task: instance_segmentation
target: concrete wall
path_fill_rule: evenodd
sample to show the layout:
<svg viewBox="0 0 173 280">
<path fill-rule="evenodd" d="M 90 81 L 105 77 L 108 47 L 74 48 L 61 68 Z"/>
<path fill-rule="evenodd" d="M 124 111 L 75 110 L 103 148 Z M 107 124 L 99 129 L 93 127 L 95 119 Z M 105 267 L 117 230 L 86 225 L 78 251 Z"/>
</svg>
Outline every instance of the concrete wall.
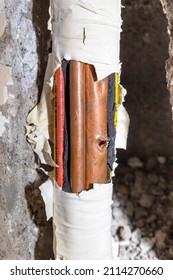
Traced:
<svg viewBox="0 0 173 280">
<path fill-rule="evenodd" d="M 50 258 L 49 254 L 46 250 L 45 242 L 44 242 L 48 224 L 45 220 L 44 210 L 38 187 L 45 178 L 37 171 L 38 165 L 30 145 L 26 142 L 25 131 L 26 117 L 29 111 L 36 104 L 39 92 L 41 88 L 44 74 L 47 51 L 47 41 L 46 39 L 49 34 L 46 32 L 48 15 L 48 0 L 37 1 L 27 0 L 13 0 L 3 1 L 1 0 L 0 7 L 1 12 L 0 17 L 0 49 L 1 85 L 4 78 L 4 69 L 11 69 L 13 84 L 8 86 L 7 100 L 5 99 L 1 102 L 0 111 L 1 122 L 0 141 L 0 244 L 0 259 L 19 259 Z M 4 88 L 1 86 L 1 100 Z M 51 239 L 51 231 L 49 230 L 50 241 Z M 2 124 L 3 120 L 7 123 Z"/>
</svg>

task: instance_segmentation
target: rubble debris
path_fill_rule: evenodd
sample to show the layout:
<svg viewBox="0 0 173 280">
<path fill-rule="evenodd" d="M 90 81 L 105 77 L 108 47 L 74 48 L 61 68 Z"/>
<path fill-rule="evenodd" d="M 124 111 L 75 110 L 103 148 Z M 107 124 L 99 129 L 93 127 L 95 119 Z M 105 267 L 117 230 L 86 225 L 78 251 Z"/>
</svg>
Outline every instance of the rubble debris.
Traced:
<svg viewBox="0 0 173 280">
<path fill-rule="evenodd" d="M 135 160 L 129 159 L 127 164 L 123 163 L 123 164 L 120 163 L 115 171 L 113 200 L 112 211 L 113 215 L 112 226 L 112 234 L 116 242 L 119 241 L 119 259 L 155 259 L 168 260 L 173 258 L 173 207 L 172 203 L 173 187 L 173 181 L 172 177 L 173 169 L 170 164 L 172 156 L 168 158 L 157 156 L 152 158 L 152 162 L 154 163 L 154 168 L 146 168 L 149 159 L 141 161 L 135 157 Z M 129 162 L 135 162 L 135 168 L 133 164 L 130 167 Z M 140 161 L 140 170 L 138 164 Z"/>
</svg>

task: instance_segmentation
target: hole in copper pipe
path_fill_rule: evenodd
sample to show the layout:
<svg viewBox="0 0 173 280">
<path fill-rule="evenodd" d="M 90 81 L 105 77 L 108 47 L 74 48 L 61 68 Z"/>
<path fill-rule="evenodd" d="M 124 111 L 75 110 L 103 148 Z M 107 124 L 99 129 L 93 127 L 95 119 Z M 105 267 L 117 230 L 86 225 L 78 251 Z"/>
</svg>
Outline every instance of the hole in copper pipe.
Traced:
<svg viewBox="0 0 173 280">
<path fill-rule="evenodd" d="M 103 150 L 108 147 L 108 140 L 102 139 L 104 138 L 99 138 L 98 141 L 98 147 L 100 151 L 104 151 Z"/>
</svg>

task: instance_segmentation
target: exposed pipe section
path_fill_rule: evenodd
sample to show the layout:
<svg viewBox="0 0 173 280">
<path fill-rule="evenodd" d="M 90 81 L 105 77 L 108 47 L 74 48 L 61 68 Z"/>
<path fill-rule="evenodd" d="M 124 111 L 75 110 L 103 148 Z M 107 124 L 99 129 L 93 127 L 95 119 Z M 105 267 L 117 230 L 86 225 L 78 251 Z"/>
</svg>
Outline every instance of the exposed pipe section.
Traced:
<svg viewBox="0 0 173 280">
<path fill-rule="evenodd" d="M 96 79 L 96 74 L 93 66 L 86 63 L 85 68 L 85 76 L 86 84 L 85 88 L 86 92 L 86 179 L 85 188 L 90 190 L 92 183 L 106 183 L 107 179 L 107 148 L 108 144 L 107 135 L 107 104 L 108 82 L 108 78 L 106 78 L 101 81 L 97 82 Z"/>
<path fill-rule="evenodd" d="M 72 192 L 76 192 L 78 193 L 85 189 L 85 68 L 84 70 L 85 65 L 83 63 L 72 60 L 70 63 L 70 152 L 70 180 L 71 188 Z"/>
<path fill-rule="evenodd" d="M 64 149 L 64 130 L 65 110 L 64 83 L 64 79 L 62 67 L 60 67 L 56 70 L 55 77 L 55 135 L 55 156 L 58 167 L 56 168 L 55 177 L 59 186 L 63 188 L 64 176 L 64 165 L 63 161 Z"/>
</svg>

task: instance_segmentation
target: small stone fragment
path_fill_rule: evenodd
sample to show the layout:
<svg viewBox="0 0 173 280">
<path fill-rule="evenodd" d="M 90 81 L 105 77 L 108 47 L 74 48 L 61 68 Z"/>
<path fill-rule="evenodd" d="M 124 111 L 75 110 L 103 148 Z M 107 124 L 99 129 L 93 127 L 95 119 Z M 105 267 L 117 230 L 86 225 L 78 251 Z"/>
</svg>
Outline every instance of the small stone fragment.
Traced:
<svg viewBox="0 0 173 280">
<path fill-rule="evenodd" d="M 141 170 L 135 170 L 135 177 L 134 184 L 131 188 L 131 196 L 135 198 L 139 198 L 144 191 L 145 187 L 145 186 L 147 183 L 147 179 L 145 173 Z"/>
<path fill-rule="evenodd" d="M 147 237 L 141 239 L 141 243 L 140 246 L 143 253 L 144 254 L 151 250 L 154 246 L 154 244 L 153 239 L 151 239 Z"/>
<path fill-rule="evenodd" d="M 141 231 L 138 227 L 138 229 L 134 230 L 131 235 L 131 241 L 137 245 L 138 244 L 141 242 Z"/>
<path fill-rule="evenodd" d="M 129 166 L 135 169 L 135 168 L 139 168 L 143 167 L 143 162 L 137 157 L 132 157 L 128 159 L 128 166 Z"/>
<path fill-rule="evenodd" d="M 126 211 L 128 216 L 132 217 L 134 212 L 134 210 L 133 205 L 131 201 L 127 201 L 126 206 Z"/>
<path fill-rule="evenodd" d="M 166 157 L 162 156 L 158 156 L 157 159 L 158 162 L 162 165 L 166 163 Z"/>
<path fill-rule="evenodd" d="M 146 194 L 142 194 L 141 199 L 140 197 L 139 203 L 142 207 L 149 208 L 152 206 L 153 202 L 153 197 L 150 195 Z"/>
<path fill-rule="evenodd" d="M 131 230 L 129 226 L 127 225 L 123 226 L 125 227 L 119 227 L 117 234 L 119 235 L 120 240 L 129 240 L 131 236 Z"/>
<path fill-rule="evenodd" d="M 157 231 L 156 230 L 155 237 L 156 247 L 159 249 L 164 249 L 166 246 L 166 242 L 168 238 L 168 237 L 167 233 L 163 231 L 161 229 Z"/>
<path fill-rule="evenodd" d="M 157 219 L 156 215 L 152 214 L 154 215 L 150 215 L 147 219 L 147 223 L 152 223 Z"/>
<path fill-rule="evenodd" d="M 148 259 L 154 260 L 158 259 L 158 258 L 155 251 L 153 249 L 149 251 L 148 254 Z"/>
</svg>

